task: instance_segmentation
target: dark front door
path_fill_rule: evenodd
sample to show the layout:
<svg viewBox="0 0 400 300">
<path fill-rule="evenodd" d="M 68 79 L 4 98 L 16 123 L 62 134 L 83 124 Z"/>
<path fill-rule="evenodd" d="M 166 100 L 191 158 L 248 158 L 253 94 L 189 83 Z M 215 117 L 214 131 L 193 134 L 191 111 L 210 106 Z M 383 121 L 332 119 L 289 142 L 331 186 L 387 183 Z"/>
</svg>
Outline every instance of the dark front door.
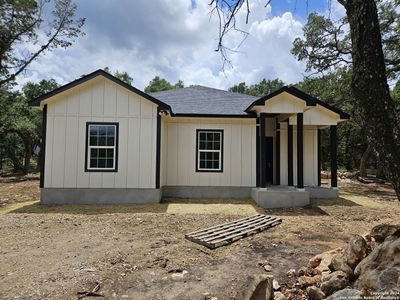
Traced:
<svg viewBox="0 0 400 300">
<path fill-rule="evenodd" d="M 273 137 L 265 137 L 266 141 L 266 182 L 270 184 L 274 183 L 273 182 L 273 148 L 274 150 L 273 143 Z"/>
</svg>

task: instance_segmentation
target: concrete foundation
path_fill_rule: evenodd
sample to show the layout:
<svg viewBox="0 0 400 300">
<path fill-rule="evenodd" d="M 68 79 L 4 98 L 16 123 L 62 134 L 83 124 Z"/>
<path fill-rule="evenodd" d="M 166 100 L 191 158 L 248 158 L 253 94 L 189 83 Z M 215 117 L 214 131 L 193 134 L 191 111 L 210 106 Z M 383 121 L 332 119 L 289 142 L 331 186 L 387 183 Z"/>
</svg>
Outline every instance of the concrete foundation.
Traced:
<svg viewBox="0 0 400 300">
<path fill-rule="evenodd" d="M 339 196 L 339 192 L 337 188 L 333 188 L 315 187 L 307 187 L 305 188 L 310 194 L 310 198 L 314 199 L 319 198 L 336 198 Z"/>
<path fill-rule="evenodd" d="M 159 203 L 162 197 L 162 193 L 161 189 L 129 189 L 97 188 L 41 188 L 41 204 L 117 204 L 140 203 Z"/>
<path fill-rule="evenodd" d="M 162 189 L 162 193 L 163 197 L 176 198 L 251 198 L 251 193 L 252 187 L 235 187 L 213 186 L 164 186 Z"/>
<path fill-rule="evenodd" d="M 294 188 L 282 187 L 275 187 L 271 188 L 252 188 L 252 197 L 256 202 L 260 206 L 264 208 L 279 208 L 298 207 L 302 207 L 310 204 L 310 193 L 305 190 L 298 190 Z"/>
</svg>

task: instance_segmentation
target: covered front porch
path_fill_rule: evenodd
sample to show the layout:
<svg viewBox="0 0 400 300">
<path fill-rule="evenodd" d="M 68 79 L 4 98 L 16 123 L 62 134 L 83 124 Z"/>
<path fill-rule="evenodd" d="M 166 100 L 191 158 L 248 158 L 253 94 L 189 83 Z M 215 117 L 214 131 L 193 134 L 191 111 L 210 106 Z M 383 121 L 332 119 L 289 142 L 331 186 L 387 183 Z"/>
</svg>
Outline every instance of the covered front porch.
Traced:
<svg viewBox="0 0 400 300">
<path fill-rule="evenodd" d="M 267 208 L 304 206 L 310 204 L 310 198 L 334 198 L 338 197 L 337 172 L 337 125 L 349 117 L 346 114 L 294 88 L 284 88 L 254 103 L 246 110 L 257 114 L 256 139 L 256 187 L 252 191 L 252 198 L 261 206 Z M 328 130 L 330 138 L 330 166 L 331 172 L 330 187 L 321 187 L 321 130 Z"/>
</svg>

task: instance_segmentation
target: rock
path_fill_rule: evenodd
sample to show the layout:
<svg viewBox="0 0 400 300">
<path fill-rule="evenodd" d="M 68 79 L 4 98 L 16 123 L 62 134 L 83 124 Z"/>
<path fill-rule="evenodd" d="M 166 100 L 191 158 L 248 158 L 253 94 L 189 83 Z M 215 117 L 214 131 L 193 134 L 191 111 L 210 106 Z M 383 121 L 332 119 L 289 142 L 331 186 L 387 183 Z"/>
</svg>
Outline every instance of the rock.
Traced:
<svg viewBox="0 0 400 300">
<path fill-rule="evenodd" d="M 353 271 L 346 262 L 344 257 L 341 255 L 334 255 L 332 258 L 331 262 L 328 266 L 329 268 L 332 272 L 337 271 L 342 271 L 347 274 L 347 275 L 350 279 L 353 275 Z"/>
<path fill-rule="evenodd" d="M 347 288 L 336 292 L 327 298 L 325 299 L 328 300 L 334 300 L 353 299 L 361 299 L 361 293 L 359 290 Z"/>
<path fill-rule="evenodd" d="M 400 275 L 400 238 L 393 239 L 386 238 L 384 242 L 380 244 L 363 260 L 359 263 L 354 272 L 358 278 L 355 284 L 355 287 L 360 290 L 366 289 L 375 291 L 386 290 L 397 287 L 398 282 Z"/>
<path fill-rule="evenodd" d="M 307 288 L 306 291 L 308 295 L 308 299 L 311 300 L 320 300 L 325 299 L 326 296 L 325 295 L 320 288 L 319 288 L 315 286 L 311 286 Z"/>
<path fill-rule="evenodd" d="M 284 294 L 278 291 L 276 292 L 274 292 L 274 296 L 273 299 L 276 300 L 285 300 L 287 299 Z"/>
<path fill-rule="evenodd" d="M 322 273 L 319 270 L 312 268 L 309 266 L 308 267 L 304 266 L 298 270 L 298 276 L 312 276 L 319 275 Z"/>
<path fill-rule="evenodd" d="M 188 271 L 184 270 L 180 272 L 175 272 L 171 274 L 171 278 L 173 279 L 180 280 L 178 279 L 183 279 L 188 273 Z"/>
<path fill-rule="evenodd" d="M 273 279 L 273 289 L 276 291 L 280 289 L 281 287 L 279 283 L 276 279 Z"/>
<path fill-rule="evenodd" d="M 335 292 L 344 288 L 348 285 L 348 278 L 346 274 L 342 271 L 336 271 L 324 277 L 325 282 L 324 280 L 321 285 L 321 289 L 327 296 L 332 294 Z"/>
<path fill-rule="evenodd" d="M 373 227 L 369 235 L 373 238 L 374 238 L 376 242 L 381 243 L 389 236 L 396 235 L 397 232 L 400 231 L 400 225 L 381 224 L 374 227 Z"/>
<path fill-rule="evenodd" d="M 255 275 L 249 276 L 244 284 L 240 289 L 235 298 L 237 300 L 245 300 L 262 299 L 268 300 L 273 299 L 273 276 L 269 275 L 261 274 L 263 275 Z"/>
<path fill-rule="evenodd" d="M 272 266 L 269 264 L 267 264 L 263 266 L 265 271 L 268 272 L 272 272 Z"/>
<path fill-rule="evenodd" d="M 344 249 L 340 248 L 336 248 L 336 249 L 324 252 L 315 256 L 309 260 L 309 266 L 316 269 L 321 273 L 330 271 L 328 267 L 331 262 L 333 256 L 337 254 L 342 254 Z"/>
<path fill-rule="evenodd" d="M 293 277 L 292 276 L 296 275 L 296 270 L 295 269 L 291 269 L 285 274 L 289 277 Z"/>
<path fill-rule="evenodd" d="M 344 257 L 347 264 L 348 265 L 353 269 L 354 269 L 361 260 L 365 258 L 367 254 L 368 246 L 366 242 L 363 238 L 363 237 L 359 235 L 354 235 L 350 240 L 344 252 Z"/>
<path fill-rule="evenodd" d="M 301 287 L 305 287 L 313 285 L 315 285 L 321 282 L 321 275 L 318 275 L 314 276 L 301 276 L 298 278 L 298 282 Z"/>
</svg>

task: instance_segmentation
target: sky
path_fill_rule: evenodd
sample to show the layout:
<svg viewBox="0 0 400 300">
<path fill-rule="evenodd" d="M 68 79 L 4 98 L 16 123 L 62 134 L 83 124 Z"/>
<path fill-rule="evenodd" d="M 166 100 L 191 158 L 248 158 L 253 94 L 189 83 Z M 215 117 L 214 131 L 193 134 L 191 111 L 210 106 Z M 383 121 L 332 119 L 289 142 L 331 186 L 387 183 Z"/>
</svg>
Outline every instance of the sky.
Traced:
<svg viewBox="0 0 400 300">
<path fill-rule="evenodd" d="M 62 85 L 82 76 L 107 66 L 113 71 L 127 71 L 133 78 L 133 85 L 142 90 L 156 74 L 173 83 L 183 79 L 185 86 L 195 84 L 224 89 L 244 81 L 248 85 L 257 83 L 264 78 L 269 79 L 279 78 L 288 84 L 300 81 L 304 74 L 304 62 L 298 62 L 290 52 L 293 40 L 302 35 L 302 29 L 310 12 L 326 13 L 328 0 L 274 0 L 265 8 L 265 0 L 251 0 L 249 23 L 245 24 L 246 9 L 242 9 L 238 15 L 239 27 L 250 34 L 237 50 L 242 38 L 241 34 L 232 32 L 225 38 L 225 44 L 237 52 L 228 53 L 233 66 L 222 69 L 222 56 L 216 52 L 218 33 L 217 17 L 210 15 L 209 0 L 74 0 L 78 7 L 77 16 L 86 18 L 84 29 L 86 35 L 77 39 L 71 48 L 49 51 L 29 66 L 27 72 L 18 78 L 19 84 L 53 78 Z M 333 7 L 330 11 L 340 11 L 340 7 Z"/>
</svg>

